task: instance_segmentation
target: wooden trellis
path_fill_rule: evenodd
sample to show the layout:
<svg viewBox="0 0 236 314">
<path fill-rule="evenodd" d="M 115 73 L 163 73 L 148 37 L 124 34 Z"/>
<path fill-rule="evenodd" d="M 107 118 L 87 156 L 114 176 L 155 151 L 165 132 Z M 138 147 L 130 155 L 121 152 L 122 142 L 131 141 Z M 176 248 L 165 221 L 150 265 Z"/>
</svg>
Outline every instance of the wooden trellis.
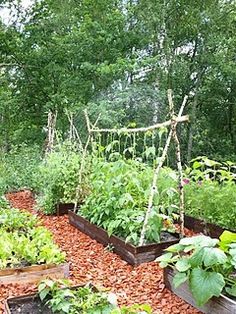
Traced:
<svg viewBox="0 0 236 314">
<path fill-rule="evenodd" d="M 148 221 L 152 211 L 154 196 L 158 192 L 157 187 L 157 180 L 161 169 L 166 159 L 172 138 L 174 140 L 176 149 L 176 156 L 178 172 L 179 190 L 179 204 L 180 212 L 179 210 L 180 218 L 180 229 L 181 235 L 184 235 L 184 204 L 183 177 L 181 160 L 181 156 L 180 143 L 176 131 L 178 123 L 181 123 L 189 121 L 189 115 L 182 115 L 187 102 L 188 96 L 185 96 L 179 111 L 177 115 L 175 115 L 174 110 L 174 106 L 173 102 L 172 91 L 168 89 L 168 100 L 170 109 L 170 113 L 171 119 L 162 123 L 158 123 L 151 126 L 138 128 L 112 128 L 114 129 L 104 128 L 100 129 L 96 127 L 98 120 L 93 124 L 90 121 L 86 109 L 84 112 L 87 125 L 88 133 L 88 138 L 83 152 L 82 163 L 85 158 L 87 151 L 88 146 L 93 134 L 97 133 L 112 133 L 123 134 L 143 132 L 153 131 L 157 129 L 170 126 L 171 127 L 168 136 L 161 156 L 158 164 L 154 171 L 151 189 L 148 203 L 148 207 L 146 212 L 140 238 L 139 245 L 143 245 L 145 240 L 145 236 L 147 229 L 148 225 Z M 81 166 L 80 179 L 82 179 L 82 175 L 84 166 L 84 162 Z M 77 203 L 75 207 L 76 210 Z"/>
</svg>

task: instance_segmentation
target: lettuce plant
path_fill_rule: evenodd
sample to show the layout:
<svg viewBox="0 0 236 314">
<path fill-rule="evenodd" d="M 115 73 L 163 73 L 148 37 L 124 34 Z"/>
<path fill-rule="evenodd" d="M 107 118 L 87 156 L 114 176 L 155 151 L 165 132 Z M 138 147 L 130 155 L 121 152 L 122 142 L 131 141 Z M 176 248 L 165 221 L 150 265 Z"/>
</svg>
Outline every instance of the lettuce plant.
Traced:
<svg viewBox="0 0 236 314">
<path fill-rule="evenodd" d="M 38 227 L 36 228 L 32 228 L 27 234 L 23 234 L 16 231 L 12 232 L 8 232 L 0 228 L 0 269 L 3 269 L 9 267 L 11 268 L 37 264 L 60 264 L 65 261 L 65 255 L 53 241 L 52 235 L 46 228 L 42 227 Z"/>
<path fill-rule="evenodd" d="M 45 228 L 39 225 L 38 218 L 29 213 L 24 212 L 14 208 L 10 208 L 9 204 L 4 199 L 1 201 L 0 214 L 0 270 L 9 267 L 15 267 L 36 264 L 59 264 L 65 261 L 65 255 L 53 241 L 52 234 Z"/>
<path fill-rule="evenodd" d="M 0 203 L 0 229 L 3 229 L 9 232 L 15 231 L 19 230 L 17 231 L 24 233 L 36 226 L 39 222 L 39 220 L 34 216 L 29 213 L 21 211 L 18 209 L 12 208 L 7 204 L 3 205 L 2 207 Z"/>
</svg>

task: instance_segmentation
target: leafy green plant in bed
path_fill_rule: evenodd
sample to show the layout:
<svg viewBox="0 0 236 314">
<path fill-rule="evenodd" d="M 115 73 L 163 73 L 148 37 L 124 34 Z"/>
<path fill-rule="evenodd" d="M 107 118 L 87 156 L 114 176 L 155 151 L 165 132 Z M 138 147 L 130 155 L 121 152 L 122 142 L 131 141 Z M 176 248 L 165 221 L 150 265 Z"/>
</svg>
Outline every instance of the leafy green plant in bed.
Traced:
<svg viewBox="0 0 236 314">
<path fill-rule="evenodd" d="M 126 160 L 120 159 L 113 162 L 109 162 L 98 160 L 95 161 L 89 178 L 91 185 L 91 193 L 86 199 L 85 203 L 80 209 L 79 214 L 86 218 L 91 222 L 107 230 L 109 234 L 114 234 L 131 242 L 137 244 L 139 239 L 149 196 L 153 173 L 152 168 L 136 160 Z M 175 206 L 174 204 L 177 198 L 178 193 L 174 188 L 177 184 L 177 179 L 175 173 L 171 170 L 167 169 L 163 169 L 158 185 L 159 196 L 155 197 L 153 211 L 149 221 L 149 226 L 146 237 L 148 242 L 160 242 L 160 232 L 167 229 L 165 224 L 168 220 L 170 229 L 173 231 L 172 221 L 167 215 L 171 214 Z"/>
<path fill-rule="evenodd" d="M 26 234 L 17 231 L 9 232 L 3 229 L 0 229 L 0 270 L 9 267 L 19 267 L 28 265 L 39 264 L 59 264 L 65 261 L 65 255 L 53 241 L 52 235 L 46 228 L 42 227 L 31 228 Z"/>
<path fill-rule="evenodd" d="M 201 218 L 206 220 L 207 222 L 211 222 L 226 228 L 234 230 L 236 223 L 235 216 L 236 218 L 236 186 L 234 182 L 230 181 L 226 181 L 220 184 L 216 181 L 208 180 L 204 180 L 198 183 L 196 182 L 190 181 L 189 184 L 184 185 L 185 195 L 185 201 L 186 213 L 197 218 Z"/>
<path fill-rule="evenodd" d="M 147 305 L 135 305 L 131 307 L 123 307 L 119 309 L 117 305 L 116 296 L 112 294 L 95 289 L 88 286 L 80 287 L 73 289 L 70 288 L 69 283 L 65 281 L 61 281 L 43 280 L 38 287 L 38 291 L 41 301 L 48 305 L 54 313 L 58 313 L 62 314 L 64 313 L 73 314 L 77 313 L 86 314 L 137 314 L 141 313 L 146 314 L 151 314 L 151 308 Z"/>
<path fill-rule="evenodd" d="M 204 305 L 208 300 L 214 296 L 219 297 L 221 293 L 229 294 L 232 297 L 236 297 L 236 279 L 235 275 L 236 271 L 236 234 L 225 230 L 220 237 L 220 240 L 201 235 L 189 238 L 181 239 L 179 243 L 171 246 L 165 250 L 168 252 L 157 259 L 161 267 L 165 267 L 169 266 L 175 270 L 175 275 L 173 281 L 175 288 L 187 281 L 194 298 L 198 306 Z"/>
<path fill-rule="evenodd" d="M 58 144 L 52 152 L 47 155 L 39 167 L 39 195 L 37 199 L 37 207 L 44 210 L 45 214 L 51 214 L 55 213 L 57 204 L 62 203 L 74 203 L 76 199 L 76 189 L 79 183 L 79 173 L 81 165 L 81 154 L 76 145 L 69 142 L 65 142 L 61 144 Z M 86 175 L 85 175 L 81 184 L 78 202 L 82 202 L 87 192 Z"/>
<path fill-rule="evenodd" d="M 29 188 L 27 189 L 37 190 L 37 168 L 41 161 L 41 149 L 37 145 L 33 146 L 28 146 L 24 144 L 16 147 L 12 147 L 9 152 L 0 154 L 0 193 L 5 193 L 9 191 L 22 189 Z"/>
<path fill-rule="evenodd" d="M 220 162 L 213 160 L 212 160 L 205 156 L 200 156 L 190 161 L 190 166 L 186 168 L 185 172 L 192 180 L 197 181 L 201 181 L 206 179 L 210 179 L 210 180 L 219 182 L 232 181 L 236 182 L 236 163 L 230 161 Z"/>
<path fill-rule="evenodd" d="M 18 209 L 12 208 L 6 203 L 1 205 L 0 206 L 0 229 L 3 229 L 9 232 L 16 231 L 26 232 L 36 226 L 39 222 L 39 220 L 34 216 L 29 213 L 21 211 Z"/>
</svg>

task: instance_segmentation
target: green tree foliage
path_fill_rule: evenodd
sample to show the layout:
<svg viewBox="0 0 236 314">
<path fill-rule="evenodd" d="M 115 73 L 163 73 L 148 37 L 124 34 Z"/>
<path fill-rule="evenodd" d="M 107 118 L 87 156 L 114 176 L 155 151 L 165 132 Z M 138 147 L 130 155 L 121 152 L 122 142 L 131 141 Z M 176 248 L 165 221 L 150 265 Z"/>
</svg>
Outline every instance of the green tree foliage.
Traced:
<svg viewBox="0 0 236 314">
<path fill-rule="evenodd" d="M 109 123 L 128 125 L 131 121 L 145 126 L 153 120 L 163 120 L 168 110 L 165 99 L 167 88 L 173 88 L 177 108 L 186 93 L 190 95 L 186 111 L 191 115 L 191 123 L 186 127 L 181 127 L 181 134 L 185 160 L 189 160 L 194 156 L 202 154 L 217 158 L 229 158 L 235 154 L 236 136 L 235 83 L 236 79 L 235 62 L 235 1 L 212 0 L 204 1 L 192 1 L 116 0 L 102 0 L 60 1 L 45 0 L 32 2 L 32 6 L 24 10 L 19 1 L 4 1 L 1 5 L 8 5 L 15 15 L 10 25 L 0 24 L 1 48 L 1 72 L 0 113 L 6 127 L 1 137 L 4 146 L 8 148 L 8 142 L 35 141 L 42 142 L 44 135 L 42 131 L 48 110 L 58 110 L 59 114 L 58 128 L 64 133 L 67 126 L 63 110 L 68 109 L 78 114 L 77 124 L 81 126 L 81 110 L 90 103 L 91 112 L 113 113 L 109 118 Z M 115 99 L 112 109 L 111 102 Z"/>
</svg>

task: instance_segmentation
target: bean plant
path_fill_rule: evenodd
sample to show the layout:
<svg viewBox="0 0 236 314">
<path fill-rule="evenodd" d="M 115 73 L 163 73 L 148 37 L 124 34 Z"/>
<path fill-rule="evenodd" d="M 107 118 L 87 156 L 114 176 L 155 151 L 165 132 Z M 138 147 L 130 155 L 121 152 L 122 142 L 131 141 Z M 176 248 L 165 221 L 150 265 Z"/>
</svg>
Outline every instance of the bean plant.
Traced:
<svg viewBox="0 0 236 314">
<path fill-rule="evenodd" d="M 131 242 L 137 244 L 139 239 L 143 221 L 149 198 L 153 172 L 152 168 L 137 160 L 126 160 L 120 159 L 113 162 L 107 162 L 99 159 L 94 161 L 90 177 L 91 187 L 91 193 L 86 199 L 84 204 L 79 212 L 83 216 L 88 219 L 93 223 L 98 225 L 107 230 L 110 235 L 114 234 Z M 159 242 L 161 231 L 168 229 L 173 231 L 172 221 L 169 216 L 174 210 L 174 200 L 179 196 L 175 188 L 177 178 L 175 172 L 167 168 L 162 171 L 161 177 L 158 183 L 158 194 L 155 199 L 152 214 L 149 220 L 149 226 L 146 237 L 148 242 Z"/>
</svg>

